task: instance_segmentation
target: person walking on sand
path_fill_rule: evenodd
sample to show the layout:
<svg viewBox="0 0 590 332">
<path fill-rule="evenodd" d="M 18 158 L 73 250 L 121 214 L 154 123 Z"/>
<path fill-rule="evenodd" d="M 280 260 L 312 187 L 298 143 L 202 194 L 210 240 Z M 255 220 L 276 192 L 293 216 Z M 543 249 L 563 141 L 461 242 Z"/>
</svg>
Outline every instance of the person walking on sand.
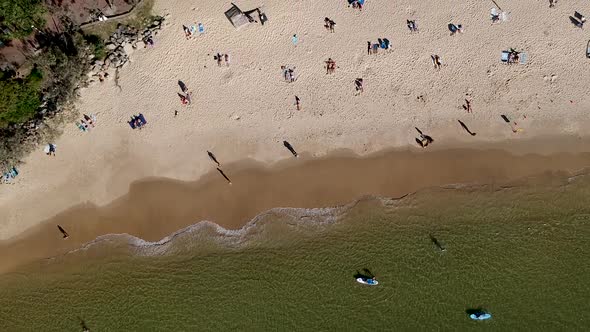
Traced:
<svg viewBox="0 0 590 332">
<path fill-rule="evenodd" d="M 216 57 L 218 66 L 221 66 L 223 59 L 223 55 L 219 53 L 217 53 Z"/>
<path fill-rule="evenodd" d="M 440 57 L 437 55 L 431 55 L 431 58 L 435 69 L 440 69 L 442 64 L 441 65 Z"/>
<path fill-rule="evenodd" d="M 224 56 L 224 59 L 227 67 L 228 66 L 230 65 L 230 55 L 226 53 Z"/>
<path fill-rule="evenodd" d="M 299 112 L 300 108 L 300 98 L 297 96 L 295 96 L 295 102 L 296 108 Z"/>
<path fill-rule="evenodd" d="M 334 27 L 336 24 L 335 22 L 327 17 L 326 16 L 324 21 L 325 23 L 324 27 L 331 33 L 334 33 L 335 31 Z"/>
<path fill-rule="evenodd" d="M 367 41 L 367 54 L 370 55 L 371 55 L 372 51 L 372 43 L 369 41 Z"/>
<path fill-rule="evenodd" d="M 468 113 L 472 113 L 471 102 L 470 100 L 466 99 L 465 100 L 465 109 L 467 112 Z"/>
<path fill-rule="evenodd" d="M 326 67 L 327 71 L 326 74 L 330 74 L 334 73 L 336 66 L 336 65 L 335 61 L 330 58 L 326 61 Z"/>
<path fill-rule="evenodd" d="M 363 92 L 363 79 L 361 78 L 356 78 L 354 82 L 355 84 L 355 88 L 357 95 Z"/>
</svg>

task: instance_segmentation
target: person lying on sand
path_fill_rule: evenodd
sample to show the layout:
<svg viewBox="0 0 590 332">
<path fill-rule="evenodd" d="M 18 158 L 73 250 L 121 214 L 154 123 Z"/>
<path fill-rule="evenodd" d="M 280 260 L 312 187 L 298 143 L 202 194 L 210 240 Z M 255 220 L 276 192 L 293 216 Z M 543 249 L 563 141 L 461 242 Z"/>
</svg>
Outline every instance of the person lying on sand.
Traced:
<svg viewBox="0 0 590 332">
<path fill-rule="evenodd" d="M 189 28 L 184 25 L 183 24 L 183 28 L 185 35 L 185 37 L 187 40 L 191 38 L 191 33 Z"/>
</svg>

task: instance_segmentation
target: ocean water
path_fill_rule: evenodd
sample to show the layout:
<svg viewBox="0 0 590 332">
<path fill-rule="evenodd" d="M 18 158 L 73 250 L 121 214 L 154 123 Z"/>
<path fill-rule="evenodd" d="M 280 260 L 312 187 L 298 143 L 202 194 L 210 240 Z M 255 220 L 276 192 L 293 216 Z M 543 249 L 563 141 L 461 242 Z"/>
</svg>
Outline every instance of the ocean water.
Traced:
<svg viewBox="0 0 590 332">
<path fill-rule="evenodd" d="M 319 209 L 274 209 L 260 216 L 241 231 L 226 231 L 211 223 L 200 223 L 178 232 L 154 244 L 126 235 L 104 236 L 69 254 L 39 262 L 13 273 L 0 275 L 0 319 L 3 331 L 78 331 L 83 321 L 90 331 L 180 331 L 375 330 L 528 330 L 563 331 L 588 330 L 590 324 L 590 175 L 568 177 L 562 174 L 547 174 L 502 186 L 449 186 L 421 191 L 398 199 L 365 197 L 344 207 Z M 465 310 L 483 308 L 494 314 L 491 320 L 480 322 L 470 320 Z M 367 274 L 366 270 L 375 275 L 381 284 L 373 287 L 358 284 L 353 277 L 358 273 Z M 439 251 L 430 238 L 435 237 L 447 250 Z"/>
</svg>

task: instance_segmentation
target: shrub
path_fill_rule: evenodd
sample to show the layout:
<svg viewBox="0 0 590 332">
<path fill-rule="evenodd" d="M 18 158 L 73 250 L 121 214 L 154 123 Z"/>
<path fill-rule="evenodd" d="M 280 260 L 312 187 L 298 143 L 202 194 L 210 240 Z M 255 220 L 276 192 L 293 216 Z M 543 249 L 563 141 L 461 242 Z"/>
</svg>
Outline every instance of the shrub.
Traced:
<svg viewBox="0 0 590 332">
<path fill-rule="evenodd" d="M 39 98 L 42 79 L 41 71 L 36 68 L 24 79 L 16 79 L 6 72 L 2 72 L 0 79 L 0 127 L 5 127 L 12 123 L 22 123 L 34 116 L 41 103 Z"/>
<path fill-rule="evenodd" d="M 6 40 L 22 38 L 30 35 L 33 31 L 33 27 L 41 28 L 45 26 L 45 20 L 43 16 L 45 13 L 45 8 L 41 0 L 0 0 L 0 40 Z"/>
<path fill-rule="evenodd" d="M 92 48 L 93 46 L 93 52 L 94 56 L 98 59 L 103 59 L 107 56 L 106 55 L 105 45 L 101 37 L 92 34 L 90 35 L 86 35 L 85 34 L 84 39 Z"/>
</svg>

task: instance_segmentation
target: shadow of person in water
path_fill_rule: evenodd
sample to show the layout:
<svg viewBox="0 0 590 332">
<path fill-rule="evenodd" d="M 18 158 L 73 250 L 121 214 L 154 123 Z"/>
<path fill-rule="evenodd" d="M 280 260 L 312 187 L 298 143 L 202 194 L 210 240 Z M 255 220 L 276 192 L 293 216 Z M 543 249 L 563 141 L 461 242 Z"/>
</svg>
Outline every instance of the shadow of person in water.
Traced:
<svg viewBox="0 0 590 332">
<path fill-rule="evenodd" d="M 81 329 L 82 327 L 82 332 L 88 332 L 90 331 L 85 322 L 82 318 L 78 317 L 79 322 L 80 320 Z"/>
<path fill-rule="evenodd" d="M 460 120 L 458 120 L 458 121 L 463 128 L 464 129 L 472 136 L 475 136 L 476 134 L 475 132 L 471 132 L 468 127 L 467 127 L 465 123 L 464 123 Z"/>
<path fill-rule="evenodd" d="M 476 314 L 480 314 L 485 311 L 483 309 L 481 306 L 477 308 L 467 308 L 465 311 L 465 312 L 467 315 Z"/>
<path fill-rule="evenodd" d="M 433 244 L 441 251 L 446 251 L 446 248 L 439 242 L 437 238 L 436 238 L 431 234 L 429 234 L 430 239 Z"/>
<path fill-rule="evenodd" d="M 297 153 L 294 149 L 289 142 L 285 141 L 283 141 L 283 145 L 292 153 L 294 157 L 298 157 L 298 154 Z"/>
<path fill-rule="evenodd" d="M 369 269 L 365 268 L 363 268 L 360 272 L 358 269 L 354 275 L 354 278 L 357 279 L 357 278 L 370 279 L 374 278 L 375 276 Z"/>
</svg>

